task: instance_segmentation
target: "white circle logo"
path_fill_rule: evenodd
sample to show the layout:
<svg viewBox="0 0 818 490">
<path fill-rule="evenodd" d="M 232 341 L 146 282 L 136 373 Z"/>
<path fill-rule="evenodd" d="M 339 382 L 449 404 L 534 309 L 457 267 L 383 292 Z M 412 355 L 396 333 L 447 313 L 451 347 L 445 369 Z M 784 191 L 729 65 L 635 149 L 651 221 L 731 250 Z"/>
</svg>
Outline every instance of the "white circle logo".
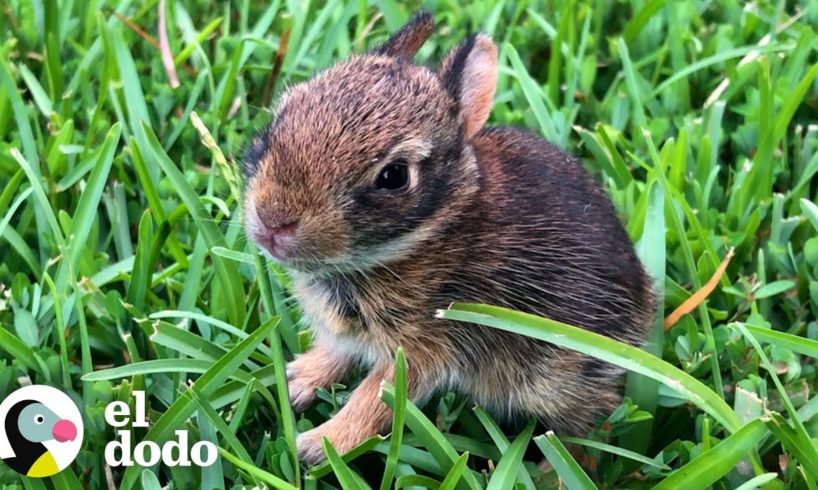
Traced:
<svg viewBox="0 0 818 490">
<path fill-rule="evenodd" d="M 83 438 L 83 423 L 81 413 L 75 404 L 66 394 L 55 388 L 43 385 L 31 385 L 14 391 L 0 403 L 0 457 L 10 468 L 23 475 L 39 478 L 52 476 L 69 466 L 79 453 Z"/>
</svg>

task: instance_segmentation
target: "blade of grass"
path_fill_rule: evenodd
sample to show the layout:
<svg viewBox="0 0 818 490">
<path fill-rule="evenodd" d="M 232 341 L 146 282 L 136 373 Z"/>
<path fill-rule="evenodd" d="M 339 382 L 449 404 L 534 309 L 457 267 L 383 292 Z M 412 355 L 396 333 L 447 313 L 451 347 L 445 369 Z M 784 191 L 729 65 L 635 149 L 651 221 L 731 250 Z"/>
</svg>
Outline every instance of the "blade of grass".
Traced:
<svg viewBox="0 0 818 490">
<path fill-rule="evenodd" d="M 146 144 L 142 154 L 151 155 L 165 174 L 173 183 L 174 188 L 182 199 L 210 248 L 218 246 L 229 248 L 223 234 L 212 220 L 201 202 L 197 194 L 186 181 L 183 174 L 170 159 L 167 155 L 150 127 L 143 123 L 142 127 L 146 137 Z M 228 309 L 228 315 L 232 324 L 237 325 L 243 325 L 245 317 L 245 311 L 243 307 L 245 300 L 238 270 L 235 263 L 214 255 L 212 259 L 224 293 L 224 303 Z"/>
<path fill-rule="evenodd" d="M 667 88 L 671 86 L 678 81 L 706 68 L 724 63 L 733 58 L 742 57 L 751 52 L 756 51 L 758 47 L 753 45 L 720 51 L 716 54 L 686 65 L 683 69 L 675 72 L 660 84 L 647 96 L 647 100 L 654 98 Z M 772 44 L 772 49 L 776 51 L 781 51 L 789 49 L 789 47 L 777 44 Z"/>
<path fill-rule="evenodd" d="M 18 67 L 21 77 L 25 83 L 34 102 L 44 117 L 49 118 L 54 114 L 52 102 L 35 76 L 25 65 L 19 65 Z"/>
<path fill-rule="evenodd" d="M 650 0 L 631 18 L 625 26 L 623 34 L 625 42 L 631 44 L 642 31 L 646 24 L 661 10 L 665 3 L 665 0 Z"/>
<path fill-rule="evenodd" d="M 403 349 L 399 347 L 396 353 L 395 370 L 395 391 L 396 395 L 393 413 L 390 447 L 386 462 L 380 487 L 381 490 L 388 490 L 392 484 L 397 466 L 400 448 L 402 443 L 405 419 L 406 404 L 408 395 L 407 380 L 407 367 Z"/>
<path fill-rule="evenodd" d="M 334 475 L 338 480 L 343 490 L 349 490 L 368 489 L 370 488 L 361 477 L 354 472 L 341 458 L 335 449 L 327 438 L 323 436 L 322 440 L 323 448 L 328 460 L 334 471 Z"/>
<path fill-rule="evenodd" d="M 60 349 L 60 362 L 62 370 L 62 377 L 63 387 L 70 390 L 73 389 L 70 372 L 70 366 L 68 356 L 68 350 L 65 332 L 65 323 L 63 313 L 61 296 L 62 292 L 57 289 L 53 281 L 46 272 L 43 276 L 43 281 L 48 285 L 51 292 L 52 301 L 54 302 L 55 326 L 55 335 L 57 336 Z"/>
<path fill-rule="evenodd" d="M 469 457 L 469 452 L 464 452 L 452 467 L 438 488 L 440 490 L 454 490 L 459 482 L 466 467 Z"/>
<path fill-rule="evenodd" d="M 240 339 L 246 338 L 249 334 L 225 322 L 200 313 L 187 311 L 169 310 L 152 313 L 148 318 L 155 319 L 178 318 L 187 319 L 205 323 L 216 327 L 223 331 Z M 266 345 L 262 344 L 258 350 L 268 357 L 272 355 L 270 350 Z"/>
<path fill-rule="evenodd" d="M 559 476 L 561 481 L 570 490 L 589 490 L 597 488 L 588 476 L 570 454 L 559 439 L 553 432 L 549 431 L 544 435 L 534 438 L 535 442 Z"/>
<path fill-rule="evenodd" d="M 806 469 L 808 474 L 812 480 L 813 484 L 818 476 L 818 463 L 815 459 L 809 443 L 805 443 L 802 436 L 798 434 L 797 430 L 792 428 L 780 414 L 773 413 L 768 421 L 766 421 L 766 426 L 775 437 L 791 455 L 795 457 L 797 463 Z"/>
<path fill-rule="evenodd" d="M 209 22 L 197 35 L 194 42 L 189 44 L 179 52 L 174 59 L 174 64 L 178 66 L 184 63 L 193 53 L 197 47 L 219 27 L 224 17 L 218 17 Z"/>
<path fill-rule="evenodd" d="M 72 468 L 68 467 L 50 478 L 51 482 L 54 484 L 54 488 L 64 488 L 77 489 L 82 488 L 82 484 Z"/>
<path fill-rule="evenodd" d="M 385 437 L 377 435 L 366 440 L 340 456 L 342 460 L 346 463 L 350 462 L 365 454 L 370 452 L 383 443 Z M 333 472 L 333 468 L 329 461 L 325 461 L 309 468 L 309 475 L 315 478 L 320 478 L 328 475 Z"/>
<path fill-rule="evenodd" d="M 503 456 L 509 448 L 510 444 L 508 440 L 500 428 L 487 412 L 481 408 L 476 406 L 473 411 Z M 534 483 L 524 466 L 520 466 L 517 477 L 525 484 L 527 488 L 535 488 Z"/>
<path fill-rule="evenodd" d="M 42 278 L 43 268 L 29 245 L 12 226 L 7 226 L 0 238 L 5 239 L 9 244 L 20 256 L 29 268 L 31 272 L 39 282 Z"/>
<path fill-rule="evenodd" d="M 432 478 L 421 475 L 412 474 L 410 475 L 403 475 L 397 478 L 394 489 L 398 490 L 406 488 L 419 488 L 433 490 L 439 490 L 441 483 Z"/>
<path fill-rule="evenodd" d="M 15 213 L 22 203 L 26 200 L 33 190 L 30 186 L 21 192 L 8 210 L 6 214 L 0 222 L 0 236 L 2 236 L 6 228 L 9 224 Z"/>
<path fill-rule="evenodd" d="M 715 483 L 729 472 L 752 451 L 767 432 L 767 429 L 761 419 L 755 419 L 742 427 L 720 443 L 695 458 L 654 486 L 654 490 L 666 490 L 683 488 L 688 489 L 704 489 Z"/>
<path fill-rule="evenodd" d="M 241 460 L 248 464 L 252 463 L 253 459 L 239 440 L 233 433 L 225 421 L 216 411 L 209 402 L 205 399 L 195 390 L 191 390 L 191 396 L 197 406 L 199 412 L 205 416 L 215 428 L 217 432 L 238 455 Z M 212 488 L 211 485 L 206 488 Z M 250 382 L 247 386 L 251 386 Z"/>
<path fill-rule="evenodd" d="M 657 380 L 682 395 L 714 418 L 731 433 L 741 428 L 741 420 L 723 399 L 698 380 L 668 363 L 635 347 L 583 329 L 548 319 L 492 306 L 455 303 L 447 310 L 438 311 L 437 316 L 441 318 L 480 324 L 542 340 L 563 347 L 571 349 Z"/>
<path fill-rule="evenodd" d="M 108 132 L 104 140 L 99 157 L 83 191 L 71 221 L 71 229 L 69 235 L 70 242 L 58 269 L 55 280 L 56 286 L 61 290 L 65 289 L 67 282 L 67 275 L 71 273 L 74 278 L 79 272 L 79 266 L 81 255 L 89 246 L 85 240 L 94 224 L 98 221 L 98 215 L 100 202 L 112 165 L 115 151 L 119 143 L 121 134 L 121 127 L 119 123 L 115 123 Z"/>
<path fill-rule="evenodd" d="M 115 59 L 113 61 L 118 69 L 119 81 L 126 107 L 128 119 L 127 123 L 132 133 L 141 146 L 146 145 L 144 127 L 152 126 L 144 93 L 136 64 L 120 31 L 112 30 L 107 40 L 110 44 L 110 49 Z M 149 166 L 148 170 L 151 180 L 154 184 L 158 183 L 160 169 L 155 166 Z"/>
<path fill-rule="evenodd" d="M 533 420 L 515 439 L 503 454 L 494 471 L 487 487 L 487 490 L 500 490 L 514 487 L 518 475 L 520 471 L 525 471 L 522 465 L 523 457 L 533 434 L 535 424 Z"/>
<path fill-rule="evenodd" d="M 809 356 L 818 359 L 818 341 L 790 334 L 756 326 L 745 324 L 744 327 L 759 341 L 780 346 L 800 354 Z"/>
<path fill-rule="evenodd" d="M 575 444 L 595 449 L 613 454 L 662 470 L 667 471 L 671 470 L 671 467 L 663 463 L 659 463 L 653 459 L 635 452 L 605 443 L 588 439 L 566 436 L 562 436 L 561 440 L 567 443 Z"/>
<path fill-rule="evenodd" d="M 261 342 L 273 332 L 277 323 L 278 318 L 272 318 L 257 329 L 248 338 L 243 340 L 217 361 L 201 376 L 192 384 L 202 396 L 209 398 L 245 361 Z M 173 430 L 181 425 L 192 415 L 196 408 L 190 394 L 184 393 L 159 417 L 142 440 L 163 441 L 170 436 Z M 119 488 L 131 489 L 136 481 L 138 467 L 129 467 L 124 474 Z"/>
<path fill-rule="evenodd" d="M 151 256 L 151 245 L 154 240 L 154 227 L 150 212 L 146 210 L 142 215 L 137 228 L 137 237 L 136 250 L 132 262 L 132 267 L 126 294 L 126 298 L 129 304 L 133 305 L 137 311 L 142 311 L 144 306 L 144 299 L 150 288 Z"/>
<path fill-rule="evenodd" d="M 801 199 L 800 202 L 801 209 L 804 214 L 815 229 L 818 232 L 818 206 L 814 203 L 806 199 Z"/>
<path fill-rule="evenodd" d="M 542 134 L 547 140 L 559 143 L 560 139 L 553 121 L 545 106 L 542 99 L 543 95 L 541 90 L 534 80 L 530 76 L 517 52 L 513 46 L 507 45 L 505 49 L 515 75 L 519 82 L 524 95 L 530 106 L 539 125 Z"/>
<path fill-rule="evenodd" d="M 110 380 L 140 375 L 172 373 L 190 373 L 203 374 L 214 363 L 210 360 L 192 359 L 158 359 L 154 360 L 143 361 L 92 372 L 82 376 L 82 381 L 97 381 Z M 238 370 L 230 376 L 246 383 L 252 379 L 250 375 L 240 370 Z"/>
<path fill-rule="evenodd" d="M 171 324 L 160 321 L 154 324 L 150 340 L 157 344 L 195 358 L 214 361 L 224 355 L 227 349 L 218 343 L 209 341 L 200 336 Z M 257 352 L 252 352 L 250 358 L 261 363 L 268 363 L 270 359 L 262 356 Z M 243 364 L 250 369 L 257 369 L 256 365 L 252 360 L 248 360 Z"/>
<path fill-rule="evenodd" d="M 233 250 L 222 247 L 214 247 L 211 249 L 211 253 L 237 262 L 252 265 L 255 263 L 252 254 L 247 253 Z"/>
<path fill-rule="evenodd" d="M 65 239 L 56 217 L 46 194 L 39 176 L 39 172 L 31 164 L 20 152 L 17 148 L 11 148 L 10 153 L 24 171 L 30 182 L 34 199 L 50 228 L 51 233 L 49 235 L 53 237 L 60 249 L 64 249 L 66 245 Z"/>
<path fill-rule="evenodd" d="M 818 482 L 818 447 L 801 421 L 785 388 L 776 373 L 776 369 L 752 333 L 748 330 L 744 324 L 736 322 L 729 325 L 739 331 L 753 347 L 772 380 L 788 414 L 794 429 L 793 433 L 797 440 L 798 446 L 803 456 L 799 461 L 802 465 L 808 465 L 810 472 L 815 482 Z"/>
<path fill-rule="evenodd" d="M 43 368 L 35 355 L 34 351 L 18 338 L 0 324 L 0 349 L 4 350 L 13 356 L 11 357 L 18 361 L 27 368 L 35 372 L 42 373 Z"/>
<path fill-rule="evenodd" d="M 661 357 L 664 341 L 664 334 L 661 323 L 664 313 L 664 279 L 666 275 L 666 247 L 665 200 L 662 186 L 656 180 L 651 180 L 647 188 L 646 215 L 641 237 L 637 245 L 637 254 L 653 280 L 653 286 L 656 299 L 656 315 L 647 341 L 643 349 L 654 356 Z M 626 380 L 626 394 L 642 409 L 652 413 L 658 405 L 659 393 L 659 383 L 636 373 L 628 373 Z M 653 418 L 639 423 L 631 430 L 621 436 L 620 441 L 624 446 L 642 452 L 647 451 L 647 445 L 651 438 L 654 426 Z"/>
<path fill-rule="evenodd" d="M 34 162 L 38 161 L 37 145 L 28 119 L 28 111 L 13 78 L 11 70 L 6 59 L 5 52 L 0 52 L 0 86 L 4 87 L 4 91 L 9 98 L 17 129 L 20 138 L 22 149 L 22 153 L 28 162 Z M 39 172 L 35 173 L 39 177 Z"/>
<path fill-rule="evenodd" d="M 139 144 L 135 138 L 131 137 L 128 141 L 128 147 L 131 152 L 134 165 L 134 169 L 149 207 L 151 214 L 158 223 L 167 220 L 167 216 L 165 212 L 156 186 L 152 180 L 148 170 L 148 164 L 144 160 Z M 169 246 L 171 254 L 177 262 L 188 267 L 188 260 L 178 241 L 178 237 L 174 234 L 169 236 Z"/>
<path fill-rule="evenodd" d="M 247 463 L 238 458 L 226 450 L 220 447 L 219 449 L 219 453 L 232 464 L 238 468 L 246 472 L 254 478 L 260 481 L 262 481 L 272 486 L 272 488 L 279 490 L 298 490 L 298 488 L 290 484 L 278 477 L 255 466 Z"/>
<path fill-rule="evenodd" d="M 456 451 L 430 420 L 412 402 L 407 400 L 406 407 L 406 424 L 409 428 L 419 439 L 433 456 L 443 470 L 449 472 L 459 457 Z M 381 385 L 381 399 L 394 411 L 396 401 L 395 388 L 385 380 Z M 463 478 L 464 486 L 475 490 L 481 488 L 473 474 L 466 472 Z"/>
<path fill-rule="evenodd" d="M 691 245 L 681 219 L 676 211 L 674 202 L 671 198 L 674 194 L 674 188 L 669 182 L 665 172 L 665 168 L 663 160 L 657 151 L 650 134 L 647 130 L 643 130 L 643 136 L 654 164 L 653 170 L 663 188 L 666 200 L 666 205 L 671 211 L 667 213 L 669 217 L 670 229 L 674 231 L 677 235 L 694 289 L 699 291 L 702 287 L 693 254 Z M 709 357 L 711 373 L 716 393 L 724 399 L 724 389 L 718 357 L 708 309 L 706 302 L 701 302 L 698 307 L 702 325 L 702 329 L 705 336 L 705 343 Z"/>
<path fill-rule="evenodd" d="M 622 62 L 624 75 L 628 94 L 630 99 L 633 112 L 633 126 L 639 128 L 645 126 L 647 120 L 644 109 L 644 103 L 642 100 L 636 77 L 636 70 L 630 58 L 628 47 L 624 38 L 618 38 L 617 45 Z"/>
<path fill-rule="evenodd" d="M 778 477 L 777 473 L 766 473 L 755 477 L 749 480 L 736 488 L 736 490 L 755 490 L 759 488 L 765 488 L 765 484 L 770 483 Z"/>
<path fill-rule="evenodd" d="M 277 332 L 272 332 L 270 339 L 270 344 L 276 381 L 276 390 L 279 408 L 281 413 L 284 437 L 290 450 L 291 463 L 295 469 L 295 485 L 300 487 L 301 481 L 300 468 L 296 442 L 295 418 L 289 401 L 288 384 L 286 374 L 286 365 L 284 357 L 281 335 Z M 257 250 L 254 250 L 255 270 L 262 302 L 265 310 L 271 315 L 277 312 L 275 305 L 269 276 L 264 266 L 263 261 Z"/>
</svg>

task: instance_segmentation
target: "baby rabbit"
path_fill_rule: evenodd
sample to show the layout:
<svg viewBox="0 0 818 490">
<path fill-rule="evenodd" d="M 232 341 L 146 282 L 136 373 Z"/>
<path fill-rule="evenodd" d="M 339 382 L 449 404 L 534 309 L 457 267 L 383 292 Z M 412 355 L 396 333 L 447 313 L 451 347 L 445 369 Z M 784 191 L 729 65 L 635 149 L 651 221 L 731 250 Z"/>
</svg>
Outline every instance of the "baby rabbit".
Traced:
<svg viewBox="0 0 818 490">
<path fill-rule="evenodd" d="M 384 45 L 329 68 L 307 82 L 293 86 L 281 99 L 273 123 L 251 142 L 245 166 L 247 179 L 245 217 L 248 234 L 291 274 L 293 290 L 314 333 L 314 346 L 288 365 L 289 393 L 293 407 L 303 410 L 316 399 L 316 390 L 343 379 L 354 365 L 364 364 L 370 371 L 335 417 L 298 437 L 298 453 L 309 465 L 323 460 L 322 435 L 342 453 L 388 427 L 392 413 L 378 397 L 381 380 L 393 380 L 394 352 L 402 345 L 407 357 L 410 398 L 421 405 L 438 390 L 460 390 L 502 420 L 535 417 L 562 434 L 582 434 L 618 403 L 621 370 L 594 359 L 529 338 L 481 326 L 437 319 L 434 312 L 456 301 L 494 304 L 555 319 L 634 344 L 642 342 L 654 315 L 652 287 L 611 204 L 578 161 L 533 134 L 509 127 L 483 127 L 491 108 L 497 77 L 497 49 L 489 37 L 477 33 L 453 49 L 437 71 L 410 61 L 435 28 L 431 14 L 420 11 Z"/>
</svg>

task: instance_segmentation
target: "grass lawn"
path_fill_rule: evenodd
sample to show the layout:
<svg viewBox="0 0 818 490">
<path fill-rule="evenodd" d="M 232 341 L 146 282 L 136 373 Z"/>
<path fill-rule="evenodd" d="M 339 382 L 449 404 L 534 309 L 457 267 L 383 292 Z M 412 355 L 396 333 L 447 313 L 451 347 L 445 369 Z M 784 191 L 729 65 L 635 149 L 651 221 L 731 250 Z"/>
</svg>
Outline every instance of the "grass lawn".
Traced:
<svg viewBox="0 0 818 490">
<path fill-rule="evenodd" d="M 287 403 L 283 364 L 310 343 L 297 305 L 288 300 L 287 274 L 268 265 L 246 239 L 240 212 L 242 186 L 238 167 L 251 134 L 264 126 L 281 91 L 334 62 L 383 41 L 418 7 L 390 0 L 309 2 L 272 0 L 0 0 L 0 394 L 3 398 L 24 383 L 47 384 L 67 392 L 84 413 L 85 443 L 74 465 L 44 480 L 21 477 L 0 462 L 0 484 L 7 488 L 357 488 L 363 487 L 516 488 L 818 488 L 818 372 L 818 205 L 818 1 L 657 0 L 481 1 L 467 8 L 448 0 L 423 3 L 435 14 L 439 29 L 417 57 L 431 63 L 476 29 L 490 34 L 501 48 L 499 84 L 489 124 L 524 126 L 580 157 L 608 191 L 660 293 L 660 314 L 644 350 L 630 349 L 569 326 L 486 307 L 459 305 L 444 315 L 516 331 L 584 352 L 628 368 L 624 403 L 585 438 L 503 430 L 484 412 L 456 393 L 442 394 L 421 410 L 407 403 L 400 379 L 382 395 L 398 414 L 392 435 L 369 441 L 349 455 L 309 469 L 294 459 L 294 435 L 324 421 L 343 404 L 357 378 L 323 393 L 306 414 L 294 414 Z M 115 433 L 102 414 L 112 400 L 133 402 L 135 389 L 147 391 L 149 428 L 132 428 L 133 440 L 167 441 L 179 428 L 220 447 L 219 462 L 207 467 L 106 468 L 102 453 Z M 663 319 L 708 285 L 710 296 L 667 328 Z M 717 269 L 732 249 L 734 254 L 721 275 Z"/>
</svg>

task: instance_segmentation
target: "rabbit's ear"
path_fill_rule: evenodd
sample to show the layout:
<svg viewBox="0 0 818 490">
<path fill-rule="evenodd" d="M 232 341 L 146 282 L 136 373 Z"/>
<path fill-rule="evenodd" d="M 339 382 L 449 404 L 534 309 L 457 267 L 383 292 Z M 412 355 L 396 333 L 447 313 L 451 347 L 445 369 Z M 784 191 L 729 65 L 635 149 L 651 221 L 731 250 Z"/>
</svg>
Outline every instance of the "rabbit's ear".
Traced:
<svg viewBox="0 0 818 490">
<path fill-rule="evenodd" d="M 439 74 L 443 84 L 455 100 L 459 102 L 464 128 L 464 135 L 467 140 L 480 130 L 489 116 L 496 87 L 498 68 L 498 54 L 496 46 L 488 36 L 481 34 L 471 36 L 461 44 L 451 50 L 442 63 Z"/>
<path fill-rule="evenodd" d="M 372 53 L 390 56 L 401 57 L 408 59 L 412 59 L 426 40 L 430 37 L 435 27 L 433 15 L 424 9 L 414 14 L 404 26 L 387 40 L 384 44 L 374 49 Z"/>
</svg>

